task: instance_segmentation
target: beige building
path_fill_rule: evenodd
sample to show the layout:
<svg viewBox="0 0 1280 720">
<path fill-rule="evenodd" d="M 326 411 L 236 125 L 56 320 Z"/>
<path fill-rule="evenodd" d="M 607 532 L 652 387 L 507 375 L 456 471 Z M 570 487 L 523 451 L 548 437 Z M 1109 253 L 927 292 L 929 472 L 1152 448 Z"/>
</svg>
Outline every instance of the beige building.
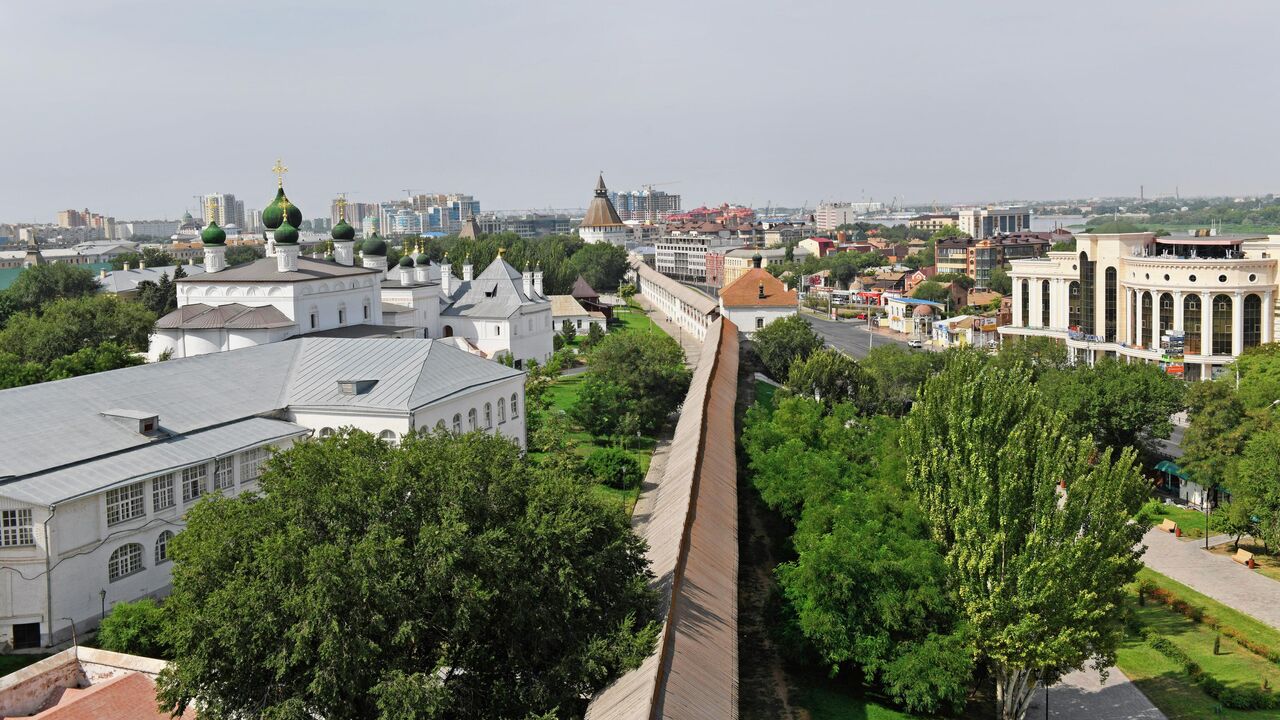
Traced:
<svg viewBox="0 0 1280 720">
<path fill-rule="evenodd" d="M 1031 213 L 1028 207 L 989 206 L 984 208 L 967 208 L 958 210 L 958 228 L 973 238 L 981 239 L 1003 234 L 1031 231 Z"/>
<path fill-rule="evenodd" d="M 1275 339 L 1277 287 L 1277 260 L 1280 256 L 1280 236 L 1156 236 L 1152 233 L 1078 235 L 1076 251 L 1050 252 L 1046 258 L 1012 260 L 1013 302 L 1012 325 L 1000 327 L 1001 337 L 1042 336 L 1063 340 L 1073 358 L 1091 363 L 1104 356 L 1159 363 L 1169 372 L 1193 380 L 1206 379 L 1245 350 Z"/>
<path fill-rule="evenodd" d="M 936 232 L 949 225 L 958 225 L 959 217 L 958 213 L 942 214 L 933 213 L 935 214 L 923 214 L 909 219 L 907 223 L 909 229 L 919 229 L 927 231 L 931 233 Z"/>
</svg>

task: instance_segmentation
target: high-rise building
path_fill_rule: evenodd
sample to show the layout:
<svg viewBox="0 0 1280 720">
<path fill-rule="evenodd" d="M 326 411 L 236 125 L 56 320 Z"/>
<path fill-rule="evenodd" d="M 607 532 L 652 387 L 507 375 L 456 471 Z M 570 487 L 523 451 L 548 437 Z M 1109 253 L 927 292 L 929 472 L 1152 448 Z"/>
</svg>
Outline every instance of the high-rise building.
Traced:
<svg viewBox="0 0 1280 720">
<path fill-rule="evenodd" d="M 818 231 L 830 231 L 842 225 L 855 223 L 863 215 L 883 210 L 883 204 L 878 202 L 831 202 L 818 204 L 815 214 L 815 223 Z"/>
<path fill-rule="evenodd" d="M 669 215 L 681 212 L 681 195 L 654 190 L 652 184 L 641 190 L 610 192 L 610 198 L 620 218 L 625 221 L 630 220 L 653 222 L 665 220 Z"/>
<path fill-rule="evenodd" d="M 201 210 L 204 222 L 216 221 L 222 228 L 232 224 L 242 229 L 245 225 L 244 208 L 243 202 L 237 200 L 233 194 L 216 193 L 204 195 Z"/>
</svg>

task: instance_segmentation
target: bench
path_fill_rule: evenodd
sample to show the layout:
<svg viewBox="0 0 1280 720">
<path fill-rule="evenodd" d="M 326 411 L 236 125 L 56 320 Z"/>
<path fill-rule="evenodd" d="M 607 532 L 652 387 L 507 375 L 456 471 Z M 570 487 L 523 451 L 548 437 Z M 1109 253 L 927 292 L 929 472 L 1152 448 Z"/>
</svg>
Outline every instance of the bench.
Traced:
<svg viewBox="0 0 1280 720">
<path fill-rule="evenodd" d="M 1160 530 L 1172 533 L 1176 533 L 1178 527 L 1176 522 L 1169 518 L 1165 518 L 1158 527 Z"/>
<path fill-rule="evenodd" d="M 1254 557 L 1254 553 L 1242 549 L 1238 549 L 1232 558 L 1236 562 L 1251 568 L 1255 567 Z"/>
</svg>

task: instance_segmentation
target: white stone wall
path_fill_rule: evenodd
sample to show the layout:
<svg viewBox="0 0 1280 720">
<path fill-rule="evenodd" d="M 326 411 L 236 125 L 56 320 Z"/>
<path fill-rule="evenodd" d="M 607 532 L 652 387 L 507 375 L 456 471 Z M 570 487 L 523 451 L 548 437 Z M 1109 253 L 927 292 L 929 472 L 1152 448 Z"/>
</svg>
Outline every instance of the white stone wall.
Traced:
<svg viewBox="0 0 1280 720">
<path fill-rule="evenodd" d="M 776 308 L 767 308 L 746 307 L 742 308 L 722 308 L 722 315 L 734 323 L 740 331 L 750 337 L 759 327 L 764 327 L 776 320 L 794 315 L 797 311 L 796 307 Z"/>
</svg>

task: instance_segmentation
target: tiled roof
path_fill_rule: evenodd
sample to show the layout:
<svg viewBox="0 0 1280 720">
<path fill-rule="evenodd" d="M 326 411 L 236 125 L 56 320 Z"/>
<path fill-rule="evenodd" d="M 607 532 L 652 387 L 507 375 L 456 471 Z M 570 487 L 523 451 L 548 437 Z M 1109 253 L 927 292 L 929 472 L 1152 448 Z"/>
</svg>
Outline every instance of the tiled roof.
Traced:
<svg viewBox="0 0 1280 720">
<path fill-rule="evenodd" d="M 720 298 L 724 308 L 743 307 L 773 307 L 796 306 L 798 302 L 797 292 L 787 290 L 784 284 L 762 268 L 752 268 L 730 285 L 722 290 Z M 761 297 L 761 286 L 763 282 L 763 297 Z"/>
</svg>

